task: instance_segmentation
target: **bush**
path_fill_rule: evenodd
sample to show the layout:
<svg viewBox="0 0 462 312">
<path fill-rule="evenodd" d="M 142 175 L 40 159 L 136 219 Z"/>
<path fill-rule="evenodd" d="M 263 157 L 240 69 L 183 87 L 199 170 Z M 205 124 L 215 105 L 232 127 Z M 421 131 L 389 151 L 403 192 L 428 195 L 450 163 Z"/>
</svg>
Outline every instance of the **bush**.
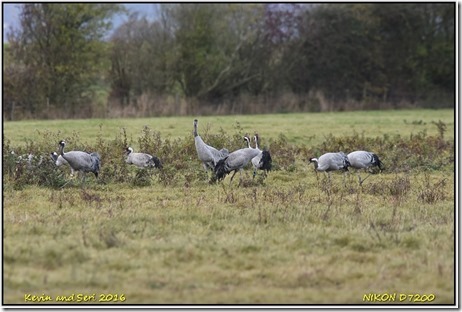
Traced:
<svg viewBox="0 0 462 312">
<path fill-rule="evenodd" d="M 270 151 L 273 161 L 273 170 L 280 170 L 290 172 L 297 169 L 296 159 L 309 157 L 333 151 L 342 151 L 346 153 L 356 150 L 367 150 L 376 153 L 384 163 L 385 172 L 398 174 L 416 170 L 424 171 L 441 170 L 453 171 L 454 165 L 454 142 L 443 140 L 444 126 L 441 122 L 435 125 L 441 130 L 439 136 L 428 136 L 424 131 L 406 138 L 399 135 L 392 136 L 386 135 L 374 138 L 367 138 L 362 134 L 354 133 L 349 136 L 328 136 L 321 144 L 310 147 L 301 147 L 288 143 L 288 138 L 281 134 L 278 138 L 266 140 L 261 148 Z M 99 135 L 95 145 L 88 145 L 81 141 L 77 133 L 65 138 L 75 150 L 96 151 L 101 155 L 101 167 L 98 181 L 103 184 L 114 183 L 130 183 L 136 186 L 150 186 L 155 176 L 164 185 L 177 185 L 182 182 L 186 187 L 197 180 L 206 180 L 206 175 L 198 159 L 192 135 L 177 139 L 162 138 L 160 133 L 145 126 L 137 140 L 141 151 L 157 156 L 165 168 L 161 170 L 134 172 L 124 160 L 125 149 L 130 145 L 124 128 L 111 140 L 105 140 Z M 5 183 L 16 188 L 34 184 L 54 188 L 62 187 L 67 179 L 68 168 L 56 168 L 49 155 L 53 151 L 57 151 L 57 143 L 61 138 L 60 132 L 54 133 L 45 130 L 40 132 L 41 138 L 35 142 L 27 142 L 25 149 L 12 147 L 8 139 L 4 139 L 3 150 L 3 178 Z M 233 133 L 228 133 L 221 129 L 218 133 L 210 134 L 207 126 L 200 134 L 205 142 L 219 149 L 225 147 L 230 151 L 245 147 L 243 130 L 237 122 Z M 386 186 L 391 194 L 398 195 L 406 189 L 407 181 L 398 179 Z M 420 198 L 424 201 L 431 201 L 431 195 L 422 194 Z M 30 164 L 25 160 L 30 152 L 34 157 Z M 263 184 L 262 180 L 256 184 Z M 254 181 L 248 185 L 254 185 Z"/>
</svg>

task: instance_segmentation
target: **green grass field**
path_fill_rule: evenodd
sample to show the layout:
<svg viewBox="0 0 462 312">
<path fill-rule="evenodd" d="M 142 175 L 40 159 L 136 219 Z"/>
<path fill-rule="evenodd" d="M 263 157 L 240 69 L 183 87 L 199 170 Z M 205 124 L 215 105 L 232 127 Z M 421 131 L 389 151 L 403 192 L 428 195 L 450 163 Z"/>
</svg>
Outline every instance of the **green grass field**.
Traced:
<svg viewBox="0 0 462 312">
<path fill-rule="evenodd" d="M 296 144 L 317 144 L 323 141 L 325 136 L 331 134 L 335 135 L 364 134 L 369 137 L 381 136 L 385 134 L 392 135 L 400 134 L 407 135 L 425 130 L 431 135 L 437 135 L 437 129 L 430 123 L 442 120 L 447 124 L 447 138 L 454 138 L 454 110 L 415 110 L 350 112 L 330 113 L 282 114 L 272 114 L 255 116 L 247 115 L 221 116 L 198 116 L 199 126 L 203 134 L 206 129 L 210 132 L 216 133 L 222 128 L 226 131 L 234 131 L 238 122 L 240 127 L 249 132 L 259 131 L 263 139 L 277 136 L 282 133 L 288 138 L 289 142 Z M 128 134 L 136 140 L 145 125 L 159 132 L 163 137 L 174 138 L 191 135 L 194 117 L 162 117 L 160 118 L 116 119 L 66 120 L 51 120 L 8 122 L 4 122 L 4 136 L 12 141 L 12 145 L 24 145 L 27 141 L 40 139 L 40 132 L 48 130 L 67 136 L 77 132 L 84 141 L 94 142 L 100 132 L 103 139 L 109 140 L 114 138 L 115 133 L 119 133 L 121 128 L 125 128 Z"/>
<path fill-rule="evenodd" d="M 57 297 L 65 296 L 73 304 L 99 304 L 103 303 L 132 304 L 429 304 L 418 300 L 431 300 L 431 304 L 455 304 L 454 119 L 454 110 L 389 111 L 241 116 L 199 117 L 199 134 L 214 145 L 238 149 L 241 135 L 258 131 L 264 144 L 272 153 L 274 168 L 265 179 L 261 174 L 253 181 L 250 168 L 245 171 L 239 185 L 239 175 L 230 186 L 228 177 L 220 183 L 210 184 L 194 149 L 192 132 L 193 117 L 108 120 L 27 121 L 4 123 L 3 170 L 3 218 L 4 304 L 38 304 L 33 299 L 45 299 L 47 304 L 59 303 Z M 11 161 L 11 150 L 47 156 L 62 138 L 68 139 L 70 151 L 73 147 L 99 151 L 102 157 L 101 175 L 97 181 L 90 173 L 83 188 L 78 178 L 70 179 L 68 168 L 56 168 L 51 164 L 29 171 Z M 348 152 L 364 147 L 376 152 L 385 164 L 386 170 L 370 176 L 360 188 L 355 172 L 346 176 L 344 185 L 342 173 L 332 173 L 332 183 L 328 184 L 323 173 L 317 174 L 306 159 L 324 152 L 342 150 Z M 124 144 L 159 155 L 164 164 L 164 171 L 147 173 L 124 164 L 122 151 Z M 369 302 L 370 294 L 377 294 L 379 298 L 391 300 Z M 400 303 L 400 295 L 407 298 Z"/>
</svg>

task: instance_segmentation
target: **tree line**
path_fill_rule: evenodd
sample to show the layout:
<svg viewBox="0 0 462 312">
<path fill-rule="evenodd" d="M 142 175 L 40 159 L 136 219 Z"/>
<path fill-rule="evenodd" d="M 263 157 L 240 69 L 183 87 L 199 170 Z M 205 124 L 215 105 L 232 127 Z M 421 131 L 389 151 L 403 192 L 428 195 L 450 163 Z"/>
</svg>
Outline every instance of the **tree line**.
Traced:
<svg viewBox="0 0 462 312">
<path fill-rule="evenodd" d="M 129 12 L 120 4 L 70 3 L 36 3 L 21 5 L 20 26 L 9 30 L 4 48 L 3 71 L 3 119 L 34 118 L 73 118 L 199 114 L 255 113 L 422 107 L 453 107 L 455 98 L 455 3 L 357 3 L 314 4 L 288 3 L 158 4 L 157 16 L 153 18 Z M 126 15 L 125 22 L 112 30 L 112 20 L 117 13 Z"/>
</svg>

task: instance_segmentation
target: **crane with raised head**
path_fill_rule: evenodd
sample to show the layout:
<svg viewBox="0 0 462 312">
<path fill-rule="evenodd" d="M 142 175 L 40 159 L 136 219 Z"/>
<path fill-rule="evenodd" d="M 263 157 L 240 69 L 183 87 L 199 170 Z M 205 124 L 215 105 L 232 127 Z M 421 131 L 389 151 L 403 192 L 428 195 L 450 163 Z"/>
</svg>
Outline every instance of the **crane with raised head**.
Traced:
<svg viewBox="0 0 462 312">
<path fill-rule="evenodd" d="M 193 132 L 197 154 L 199 158 L 203 164 L 203 166 L 206 171 L 211 170 L 213 171 L 218 162 L 222 159 L 229 155 L 229 151 L 225 148 L 219 150 L 209 145 L 207 145 L 199 135 L 197 130 L 198 120 L 194 118 L 194 122 L 193 124 L 194 128 Z"/>
<path fill-rule="evenodd" d="M 85 180 L 85 173 L 92 172 L 97 179 L 99 173 L 100 167 L 100 156 L 97 152 L 89 153 L 82 151 L 74 151 L 64 152 L 64 150 L 66 143 L 63 139 L 59 143 L 59 153 L 68 163 L 71 168 L 75 171 L 82 172 L 83 176 L 82 184 Z"/>
</svg>

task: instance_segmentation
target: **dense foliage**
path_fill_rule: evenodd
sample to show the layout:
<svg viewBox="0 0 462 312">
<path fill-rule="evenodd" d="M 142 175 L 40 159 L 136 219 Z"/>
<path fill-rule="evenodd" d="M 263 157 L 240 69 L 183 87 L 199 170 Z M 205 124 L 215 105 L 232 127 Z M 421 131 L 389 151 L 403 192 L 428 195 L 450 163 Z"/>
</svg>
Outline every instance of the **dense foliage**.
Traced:
<svg viewBox="0 0 462 312">
<path fill-rule="evenodd" d="M 207 113 L 248 113 L 392 108 L 405 106 L 448 107 L 453 106 L 455 90 L 455 3 L 275 4 L 159 4 L 157 18 L 131 14 L 126 21 L 110 34 L 112 15 L 122 12 L 122 7 L 114 4 L 44 4 L 22 4 L 19 29 L 11 29 L 4 47 L 3 118 L 104 117 L 169 115 Z"/>
<path fill-rule="evenodd" d="M 306 161 L 314 155 L 320 155 L 328 151 L 343 151 L 347 153 L 356 150 L 371 150 L 378 154 L 385 165 L 385 173 L 400 173 L 446 171 L 450 172 L 454 170 L 454 142 L 444 139 L 445 125 L 442 121 L 434 125 L 439 129 L 439 136 L 430 136 L 424 131 L 406 137 L 399 135 L 385 135 L 373 138 L 369 138 L 357 133 L 340 136 L 328 135 L 322 143 L 311 146 L 290 144 L 282 133 L 278 138 L 265 141 L 262 148 L 270 151 L 273 161 L 273 171 L 293 172 L 310 165 Z M 157 183 L 172 186 L 182 186 L 189 187 L 193 181 L 212 181 L 200 164 L 191 135 L 174 139 L 161 137 L 159 132 L 145 126 L 137 140 L 140 151 L 159 157 L 163 165 L 161 170 L 152 170 L 136 169 L 124 162 L 123 152 L 128 145 L 127 133 L 124 128 L 110 140 L 103 139 L 100 134 L 95 144 L 89 144 L 83 141 L 76 132 L 64 138 L 74 150 L 83 150 L 89 152 L 97 151 L 101 156 L 101 171 L 96 184 L 129 183 L 135 186 L 146 186 Z M 57 143 L 62 137 L 62 132 L 42 131 L 40 140 L 27 142 L 25 147 L 12 146 L 7 139 L 3 145 L 3 180 L 6 188 L 22 188 L 28 185 L 37 185 L 59 189 L 69 182 L 69 166 L 56 167 L 49 156 L 50 151 L 56 150 Z M 232 151 L 245 147 L 242 137 L 243 131 L 237 123 L 233 132 L 227 133 L 222 129 L 217 133 L 209 133 L 206 129 L 202 136 L 208 144 L 220 148 L 225 147 Z M 260 174 L 258 179 L 246 181 L 243 186 L 253 186 L 265 183 L 264 175 Z M 31 161 L 27 161 L 29 153 L 33 155 Z M 86 180 L 94 181 L 93 175 Z M 80 178 L 75 182 L 80 183 Z"/>
</svg>

